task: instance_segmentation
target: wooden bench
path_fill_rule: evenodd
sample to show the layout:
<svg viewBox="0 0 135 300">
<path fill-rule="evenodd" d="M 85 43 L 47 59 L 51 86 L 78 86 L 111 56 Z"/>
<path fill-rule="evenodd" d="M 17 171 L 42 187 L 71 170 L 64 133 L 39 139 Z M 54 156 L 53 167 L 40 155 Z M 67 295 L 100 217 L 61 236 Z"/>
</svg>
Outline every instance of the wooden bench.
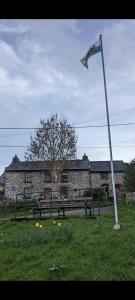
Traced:
<svg viewBox="0 0 135 300">
<path fill-rule="evenodd" d="M 85 211 L 85 212 L 87 216 L 88 209 L 91 216 L 91 210 L 93 205 L 92 196 L 90 199 L 90 197 L 86 199 L 84 198 L 78 199 L 57 200 L 48 201 L 42 200 L 36 204 L 33 208 L 33 215 L 37 212 L 39 212 L 41 218 L 41 212 L 44 210 L 57 210 L 58 212 L 58 216 L 62 216 L 65 217 L 65 210 L 76 209 L 83 209 L 84 207 Z"/>
</svg>

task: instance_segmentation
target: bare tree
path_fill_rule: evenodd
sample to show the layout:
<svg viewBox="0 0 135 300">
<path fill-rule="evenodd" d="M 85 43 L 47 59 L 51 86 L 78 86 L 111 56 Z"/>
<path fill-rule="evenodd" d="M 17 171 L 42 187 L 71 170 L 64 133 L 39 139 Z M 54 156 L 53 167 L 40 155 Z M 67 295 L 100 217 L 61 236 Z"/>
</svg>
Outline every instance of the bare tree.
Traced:
<svg viewBox="0 0 135 300">
<path fill-rule="evenodd" d="M 40 120 L 41 127 L 36 130 L 34 138 L 31 136 L 30 144 L 27 148 L 27 152 L 25 152 L 25 160 L 46 160 L 50 162 L 50 168 L 52 172 L 53 182 L 57 181 L 59 171 L 62 170 L 69 160 L 76 157 L 76 150 L 77 136 L 74 129 L 68 123 L 66 117 L 59 121 L 56 113 L 46 120 Z"/>
</svg>

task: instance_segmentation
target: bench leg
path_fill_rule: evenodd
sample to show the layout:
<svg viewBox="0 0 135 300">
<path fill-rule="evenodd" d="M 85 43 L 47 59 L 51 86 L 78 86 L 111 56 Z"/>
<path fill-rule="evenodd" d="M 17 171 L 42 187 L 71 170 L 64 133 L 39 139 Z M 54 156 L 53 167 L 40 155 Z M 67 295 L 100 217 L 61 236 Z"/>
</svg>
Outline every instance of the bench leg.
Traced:
<svg viewBox="0 0 135 300">
<path fill-rule="evenodd" d="M 63 209 L 58 209 L 58 215 L 60 218 L 62 212 L 62 216 L 65 217 L 65 210 Z"/>
<path fill-rule="evenodd" d="M 85 212 L 87 216 L 87 210 L 89 210 L 89 214 L 91 217 L 91 208 L 86 208 L 85 206 Z"/>
</svg>

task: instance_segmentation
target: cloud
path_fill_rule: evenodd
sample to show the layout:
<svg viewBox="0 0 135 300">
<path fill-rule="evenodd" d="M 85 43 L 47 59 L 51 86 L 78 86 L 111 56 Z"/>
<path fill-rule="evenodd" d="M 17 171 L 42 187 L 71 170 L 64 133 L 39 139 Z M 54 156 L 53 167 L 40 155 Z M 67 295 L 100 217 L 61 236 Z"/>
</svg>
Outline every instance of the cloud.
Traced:
<svg viewBox="0 0 135 300">
<path fill-rule="evenodd" d="M 134 62 L 135 44 L 135 20 L 115 20 L 103 22 L 100 20 L 62 20 L 0 20 L 0 93 L 1 105 L 0 114 L 1 126 L 9 126 L 13 127 L 22 126 L 34 127 L 39 125 L 40 118 L 46 118 L 51 114 L 57 112 L 66 116 L 70 122 L 74 124 L 88 120 L 92 121 L 80 125 L 95 124 L 106 124 L 106 116 L 104 90 L 101 57 L 100 53 L 90 58 L 88 71 L 81 65 L 80 60 L 87 51 L 87 45 L 97 39 L 102 27 L 104 51 L 110 119 L 112 123 L 123 121 L 134 121 L 134 113 L 124 113 L 116 116 L 112 114 L 122 110 L 134 107 L 135 79 L 135 66 Z M 92 145 L 100 145 L 108 142 L 107 130 L 100 129 L 92 129 L 84 130 L 78 129 L 79 139 L 79 143 L 89 146 Z M 126 134 L 126 139 L 134 142 L 134 127 L 111 128 L 113 143 L 120 143 L 124 140 Z M 90 150 L 87 149 L 89 155 L 95 159 L 109 159 L 109 152 L 100 149 Z M 113 149 L 115 158 L 128 159 L 134 154 L 133 149 L 129 149 L 123 150 Z M 24 144 L 29 142 L 29 135 L 22 135 L 11 138 L 7 137 L 7 143 Z M 14 152 L 14 149 L 0 149 L 0 151 L 4 161 L 10 158 Z M 23 160 L 23 149 L 16 149 L 20 155 Z M 78 150 L 78 156 L 81 157 L 83 149 Z M 1 143 L 5 142 L 6 138 L 1 139 Z M 90 31 L 87 29 L 90 24 Z"/>
<path fill-rule="evenodd" d="M 21 24 L 17 24 L 19 23 L 14 20 L 12 20 L 8 21 L 8 24 L 6 19 L 5 21 L 3 20 L 1 20 L 0 23 L 0 32 L 9 33 L 24 33 L 26 31 L 26 27 Z"/>
</svg>

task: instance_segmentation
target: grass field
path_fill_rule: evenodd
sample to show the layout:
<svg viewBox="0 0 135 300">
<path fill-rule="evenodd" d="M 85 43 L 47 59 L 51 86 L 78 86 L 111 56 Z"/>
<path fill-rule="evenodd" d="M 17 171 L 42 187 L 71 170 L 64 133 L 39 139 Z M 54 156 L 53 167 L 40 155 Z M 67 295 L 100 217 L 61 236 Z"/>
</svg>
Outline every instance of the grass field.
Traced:
<svg viewBox="0 0 135 300">
<path fill-rule="evenodd" d="M 125 204 L 119 206 L 119 217 L 121 228 L 119 231 L 113 230 L 114 220 L 114 213 L 109 213 L 94 219 L 87 217 L 74 217 L 63 220 L 56 220 L 56 224 L 53 224 L 53 220 L 46 220 L 38 223 L 43 224 L 43 228 L 36 227 L 35 222 L 21 223 L 13 223 L 0 221 L 0 280 L 88 280 L 135 280 L 135 207 L 130 205 Z M 59 221 L 62 226 L 57 226 Z"/>
</svg>

